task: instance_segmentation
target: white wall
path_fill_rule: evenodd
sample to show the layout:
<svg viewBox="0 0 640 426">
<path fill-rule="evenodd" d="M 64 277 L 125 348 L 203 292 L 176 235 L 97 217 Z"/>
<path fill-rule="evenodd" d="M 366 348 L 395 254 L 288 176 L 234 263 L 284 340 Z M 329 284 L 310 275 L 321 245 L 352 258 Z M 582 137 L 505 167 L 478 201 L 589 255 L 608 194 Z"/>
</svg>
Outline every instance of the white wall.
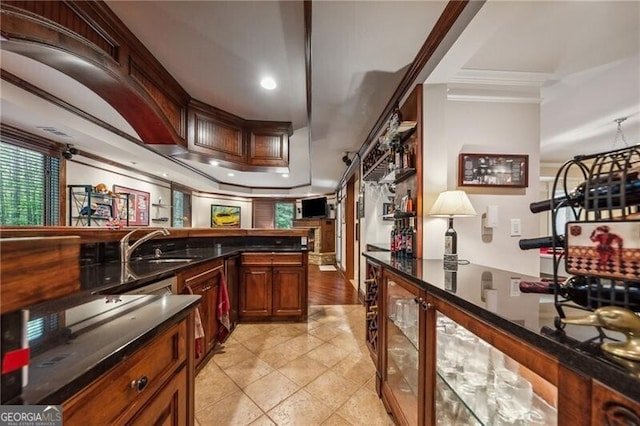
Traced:
<svg viewBox="0 0 640 426">
<path fill-rule="evenodd" d="M 240 213 L 241 219 L 240 228 L 252 228 L 252 203 L 250 199 L 245 199 L 237 197 L 219 196 L 208 194 L 193 194 L 192 199 L 192 209 L 193 227 L 202 228 L 207 228 L 211 227 L 211 205 L 219 205 L 240 207 Z"/>
<path fill-rule="evenodd" d="M 424 97 L 423 206 L 423 258 L 441 258 L 443 254 L 444 234 L 446 227 L 446 218 L 429 218 L 428 213 L 440 192 L 457 189 L 457 177 L 458 157 L 460 153 L 486 153 L 527 154 L 529 158 L 529 187 L 523 190 L 496 188 L 462 188 L 468 195 L 478 215 L 470 218 L 459 218 L 453 223 L 458 235 L 458 258 L 470 260 L 474 263 L 534 275 L 539 274 L 539 257 L 537 251 L 521 251 L 518 246 L 519 239 L 539 236 L 539 217 L 529 212 L 528 205 L 539 198 L 539 105 L 535 103 L 517 103 L 477 101 L 447 101 L 447 87 L 443 85 L 424 85 Z M 498 205 L 499 222 L 490 242 L 483 242 L 481 216 L 488 205 Z M 522 221 L 522 237 L 510 237 L 510 221 L 513 217 Z"/>
<path fill-rule="evenodd" d="M 380 244 L 387 247 L 390 241 L 390 233 L 394 223 L 393 220 L 389 221 L 385 221 L 382 217 L 383 213 L 383 203 L 391 203 L 386 194 L 382 186 L 374 184 L 365 184 L 365 215 L 366 221 L 362 224 L 363 228 L 363 251 L 366 247 L 366 243 L 373 243 Z"/>
<path fill-rule="evenodd" d="M 171 190 L 169 184 L 140 174 L 102 163 L 99 163 L 82 157 L 79 161 L 67 161 L 67 185 L 90 185 L 95 186 L 101 183 L 106 185 L 111 190 L 116 185 L 150 193 L 150 203 L 157 203 L 161 197 L 163 204 L 169 204 L 171 199 Z M 168 215 L 164 212 L 156 212 L 154 207 L 150 206 L 150 218 L 158 217 Z M 159 222 L 155 223 L 150 220 L 148 226 L 170 226 L 169 222 Z M 68 190 L 66 194 L 68 209 L 70 205 Z"/>
</svg>

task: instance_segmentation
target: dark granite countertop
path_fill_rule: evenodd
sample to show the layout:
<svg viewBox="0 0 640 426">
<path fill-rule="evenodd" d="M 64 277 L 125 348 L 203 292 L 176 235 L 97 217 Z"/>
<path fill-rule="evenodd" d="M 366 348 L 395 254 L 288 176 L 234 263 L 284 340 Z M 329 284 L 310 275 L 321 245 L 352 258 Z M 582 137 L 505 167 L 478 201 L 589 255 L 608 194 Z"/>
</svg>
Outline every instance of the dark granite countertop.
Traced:
<svg viewBox="0 0 640 426">
<path fill-rule="evenodd" d="M 175 259 L 179 261 L 168 263 L 153 263 L 154 257 L 135 259 L 125 264 L 116 261 L 82 266 L 80 270 L 81 278 L 81 290 L 92 293 L 113 294 L 121 294 L 146 284 L 172 276 L 181 270 L 190 268 L 201 263 L 227 258 L 245 252 L 307 252 L 307 247 L 272 245 L 232 246 L 221 245 L 219 249 L 215 247 L 197 248 L 190 248 L 163 253 L 161 258 Z"/>
<path fill-rule="evenodd" d="M 28 383 L 23 389 L 20 402 L 11 403 L 59 405 L 162 332 L 186 316 L 199 301 L 201 296 L 179 295 L 155 296 L 146 295 L 116 296 L 95 295 L 75 305 L 43 304 L 30 311 L 30 320 L 32 324 L 41 326 L 41 334 L 30 341 L 32 355 L 29 366 Z"/>
<path fill-rule="evenodd" d="M 538 348 L 555 358 L 564 366 L 607 385 L 635 400 L 640 402 L 640 363 L 628 363 L 622 359 L 604 354 L 599 347 L 600 340 L 588 341 L 597 337 L 597 330 L 590 326 L 567 325 L 561 334 L 556 331 L 554 321 L 557 315 L 553 295 L 520 293 L 518 285 L 520 280 L 536 281 L 540 278 L 474 264 L 458 265 L 457 272 L 445 271 L 442 260 L 409 259 L 395 258 L 385 252 L 364 252 L 364 256 L 405 278 L 426 291 L 447 301 Z M 566 317 L 583 317 L 589 313 L 583 310 L 564 308 Z M 620 338 L 622 335 L 606 331 L 610 336 Z"/>
</svg>

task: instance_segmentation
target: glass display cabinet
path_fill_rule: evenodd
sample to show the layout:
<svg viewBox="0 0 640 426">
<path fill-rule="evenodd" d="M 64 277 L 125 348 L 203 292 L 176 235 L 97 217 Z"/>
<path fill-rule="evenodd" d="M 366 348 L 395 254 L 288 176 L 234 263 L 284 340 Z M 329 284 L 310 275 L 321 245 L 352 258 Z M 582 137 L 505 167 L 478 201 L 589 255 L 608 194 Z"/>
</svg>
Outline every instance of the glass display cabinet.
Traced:
<svg viewBox="0 0 640 426">
<path fill-rule="evenodd" d="M 436 298 L 430 297 L 428 307 L 434 309 L 435 350 L 431 352 L 435 373 L 432 380 L 435 380 L 433 423 L 439 425 L 539 425 L 553 426 L 558 424 L 558 397 L 557 386 L 539 374 L 527 368 L 506 353 L 510 348 L 501 344 L 502 340 L 495 330 L 458 311 L 452 311 L 459 322 L 444 313 L 438 308 L 448 306 Z M 473 321 L 472 331 L 460 323 Z M 522 357 L 525 352 L 515 351 L 513 357 Z M 487 342 L 495 342 L 501 349 Z M 538 364 L 543 370 L 544 362 Z"/>
<path fill-rule="evenodd" d="M 423 423 L 424 382 L 420 373 L 423 355 L 419 349 L 425 344 L 423 338 L 424 310 L 419 307 L 424 299 L 422 291 L 393 274 L 385 274 L 384 283 L 384 336 L 385 342 L 383 350 L 383 383 L 382 392 L 393 413 L 397 417 L 400 424 L 416 425 Z"/>
</svg>

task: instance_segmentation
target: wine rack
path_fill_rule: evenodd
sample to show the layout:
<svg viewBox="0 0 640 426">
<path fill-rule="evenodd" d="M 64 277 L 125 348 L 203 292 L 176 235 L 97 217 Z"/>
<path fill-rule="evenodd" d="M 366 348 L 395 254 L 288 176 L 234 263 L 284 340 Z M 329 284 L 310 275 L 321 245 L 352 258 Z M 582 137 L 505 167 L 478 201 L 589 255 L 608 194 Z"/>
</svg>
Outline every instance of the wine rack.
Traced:
<svg viewBox="0 0 640 426">
<path fill-rule="evenodd" d="M 365 304 L 366 326 L 366 343 L 371 353 L 374 363 L 377 364 L 379 345 L 379 317 L 378 310 L 379 302 L 378 295 L 381 278 L 381 266 L 367 262 L 365 285 Z"/>
<path fill-rule="evenodd" d="M 570 243 L 571 236 L 576 236 L 578 231 L 599 225 L 603 228 L 609 228 L 605 223 L 622 223 L 636 221 L 640 218 L 640 203 L 638 199 L 640 195 L 640 144 L 616 150 L 591 155 L 577 156 L 563 164 L 557 173 L 553 185 L 552 194 L 562 194 L 550 200 L 553 240 L 558 241 L 563 238 L 566 242 L 563 251 L 553 250 L 553 273 L 555 282 L 559 284 L 562 280 L 559 273 L 561 262 L 565 261 L 568 272 L 584 266 L 585 271 L 578 273 L 589 278 L 590 285 L 586 287 L 586 303 L 578 304 L 569 298 L 562 295 L 559 286 L 555 285 L 554 298 L 557 314 L 555 325 L 561 331 L 564 327 L 565 309 L 570 308 L 591 311 L 603 306 L 615 306 L 635 310 L 632 305 L 631 291 L 640 291 L 640 250 L 635 249 L 631 266 L 625 264 L 626 269 L 636 270 L 623 278 L 606 275 L 610 264 L 593 266 L 593 260 L 580 259 L 580 254 Z M 559 235 L 557 228 L 561 215 L 565 213 L 568 208 L 577 221 L 567 223 L 565 235 Z M 618 269 L 626 260 L 628 251 L 622 256 L 623 250 L 620 244 L 611 250 L 617 250 L 616 259 L 610 262 L 618 262 Z M 568 181 L 577 175 L 584 181 L 576 190 L 569 188 Z M 603 330 L 599 330 L 599 339 L 608 338 Z"/>
</svg>

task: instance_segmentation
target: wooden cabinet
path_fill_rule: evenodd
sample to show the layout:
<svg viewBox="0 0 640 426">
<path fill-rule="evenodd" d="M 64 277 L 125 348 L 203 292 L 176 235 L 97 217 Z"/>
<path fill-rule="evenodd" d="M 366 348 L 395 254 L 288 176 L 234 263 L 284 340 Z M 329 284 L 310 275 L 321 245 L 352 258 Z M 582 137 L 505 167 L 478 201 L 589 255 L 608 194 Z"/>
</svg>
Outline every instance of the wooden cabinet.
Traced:
<svg viewBox="0 0 640 426">
<path fill-rule="evenodd" d="M 243 264 L 241 277 L 239 313 L 241 319 L 249 317 L 270 317 L 272 313 L 272 268 L 267 266 L 244 266 Z"/>
<path fill-rule="evenodd" d="M 201 302 L 198 308 L 205 336 L 204 337 L 203 354 L 197 359 L 196 363 L 198 367 L 202 362 L 211 352 L 217 341 L 219 326 L 219 322 L 217 316 L 217 311 L 219 287 L 223 265 L 222 260 L 217 260 L 190 269 L 178 274 L 178 293 L 190 293 L 201 296 Z"/>
<path fill-rule="evenodd" d="M 191 315 L 161 334 L 145 346 L 107 372 L 82 391 L 63 403 L 64 425 L 103 424 L 126 424 L 130 423 L 145 424 L 168 424 L 175 425 L 189 424 L 189 401 L 193 401 L 193 395 L 189 395 L 192 385 L 189 374 L 190 362 L 188 355 L 189 321 L 194 321 Z"/>
<path fill-rule="evenodd" d="M 382 292 L 377 293 L 382 334 L 379 369 L 382 378 L 381 397 L 398 424 L 408 425 L 463 424 L 515 424 L 540 421 L 544 424 L 560 424 L 559 419 L 568 419 L 559 411 L 559 383 L 582 383 L 572 379 L 571 371 L 561 368 L 557 360 L 489 324 L 388 270 L 384 270 Z M 508 374 L 528 383 L 531 390 L 530 405 L 511 419 L 511 413 L 499 398 L 495 378 L 503 370 L 508 370 Z M 572 419 L 572 424 L 583 424 L 589 413 L 582 413 Z M 561 409 L 571 409 L 568 403 Z"/>
<path fill-rule="evenodd" d="M 382 278 L 382 267 L 367 260 L 366 268 L 365 293 L 364 299 L 366 330 L 365 340 L 374 364 L 377 371 L 380 371 L 379 364 L 380 355 L 379 332 L 381 319 L 378 298 L 378 293 L 381 292 Z M 381 377 L 378 374 L 376 377 L 376 390 L 380 396 Z"/>
<path fill-rule="evenodd" d="M 621 425 L 636 426 L 640 425 L 640 404 L 627 398 L 619 393 L 594 380 L 592 387 L 592 402 L 591 425 L 595 426 L 605 425 L 610 426 Z"/>
<path fill-rule="evenodd" d="M 230 304 L 230 315 L 231 331 L 234 329 L 238 322 L 239 316 L 238 309 L 239 287 L 239 279 L 240 255 L 236 255 L 225 259 L 225 274 Z"/>
<path fill-rule="evenodd" d="M 424 368 L 423 364 L 425 352 L 424 343 L 425 311 L 419 307 L 424 298 L 423 291 L 395 274 L 385 272 L 383 280 L 382 300 L 384 304 L 382 312 L 382 319 L 384 330 L 383 337 L 384 345 L 382 349 L 382 399 L 393 414 L 399 424 L 413 425 L 424 424 Z"/>
<path fill-rule="evenodd" d="M 241 259 L 241 275 L 239 293 L 239 316 L 241 320 L 250 320 L 254 321 L 278 319 L 283 320 L 305 320 L 307 313 L 307 270 L 306 253 L 243 253 Z"/>
</svg>

